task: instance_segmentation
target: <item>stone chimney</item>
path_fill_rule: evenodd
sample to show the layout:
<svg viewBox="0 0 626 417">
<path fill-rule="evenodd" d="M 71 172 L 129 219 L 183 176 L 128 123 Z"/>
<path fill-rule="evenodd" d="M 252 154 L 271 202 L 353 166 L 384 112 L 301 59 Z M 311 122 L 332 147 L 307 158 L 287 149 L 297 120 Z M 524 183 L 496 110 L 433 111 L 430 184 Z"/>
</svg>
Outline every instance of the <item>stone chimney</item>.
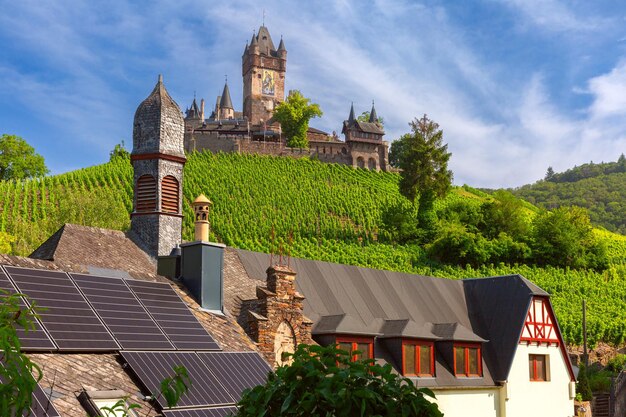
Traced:
<svg viewBox="0 0 626 417">
<path fill-rule="evenodd" d="M 209 223 L 208 216 L 211 203 L 204 195 L 200 195 L 193 203 L 195 222 L 195 242 L 181 244 L 181 261 L 182 281 L 203 309 L 219 314 L 223 314 L 223 274 L 224 252 L 225 245 L 217 243 L 209 242 Z"/>
<path fill-rule="evenodd" d="M 200 117 L 200 118 L 203 123 L 205 119 L 205 100 L 203 99 L 201 99 Z"/>
<path fill-rule="evenodd" d="M 183 169 L 186 159 L 184 152 L 184 121 L 180 108 L 169 95 L 164 85 L 162 75 L 150 95 L 139 105 L 134 116 L 133 139 L 133 148 L 131 154 L 131 160 L 134 171 L 133 187 L 134 191 L 134 200 L 129 237 L 153 258 L 169 255 L 173 248 L 181 242 L 182 226 L 182 191 Z"/>
<path fill-rule="evenodd" d="M 266 287 L 257 287 L 257 301 L 254 310 L 248 310 L 248 326 L 250 335 L 257 343 L 260 351 L 274 368 L 289 362 L 283 359 L 282 354 L 286 352 L 293 353 L 298 344 L 302 343 L 309 344 L 313 343 L 311 332 L 313 322 L 305 317 L 303 311 L 303 305 L 304 297 L 296 289 L 295 284 L 296 272 L 288 266 L 282 265 L 275 265 L 268 268 L 267 273 Z"/>
</svg>

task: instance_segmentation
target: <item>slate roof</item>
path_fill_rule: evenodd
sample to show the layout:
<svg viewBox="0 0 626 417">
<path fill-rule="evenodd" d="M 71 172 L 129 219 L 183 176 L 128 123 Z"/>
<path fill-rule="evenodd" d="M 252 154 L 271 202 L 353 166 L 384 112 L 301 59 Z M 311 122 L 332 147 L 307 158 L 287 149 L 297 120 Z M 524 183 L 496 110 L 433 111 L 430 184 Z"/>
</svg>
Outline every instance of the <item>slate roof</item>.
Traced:
<svg viewBox="0 0 626 417">
<path fill-rule="evenodd" d="M 313 335 L 318 338 L 328 334 L 370 335 L 382 339 L 409 337 L 431 340 L 441 343 L 454 341 L 483 343 L 483 378 L 456 378 L 449 365 L 438 353 L 436 363 L 436 378 L 415 379 L 417 384 L 435 387 L 462 386 L 493 386 L 499 381 L 506 381 L 529 305 L 533 296 L 549 296 L 546 292 L 520 275 L 477 279 L 453 280 L 293 258 L 290 263 L 296 274 L 296 289 L 305 296 L 304 313 L 314 322 Z M 230 285 L 240 289 L 253 284 L 250 279 L 265 280 L 265 270 L 269 264 L 269 255 L 241 250 L 236 250 L 249 278 Z M 383 343 L 377 342 L 375 348 L 377 359 L 395 364 L 398 370 L 401 366 Z M 234 296 L 231 291 L 224 294 L 227 298 Z M 251 294 L 246 292 L 240 299 Z"/>
<path fill-rule="evenodd" d="M 184 287 L 164 277 L 155 274 L 156 267 L 147 256 L 124 233 L 105 229 L 66 224 L 32 253 L 40 259 L 20 257 L 0 254 L 0 264 L 31 268 L 58 270 L 81 273 L 99 272 L 103 275 L 170 283 L 201 324 L 213 337 L 224 351 L 257 351 L 256 346 L 231 315 L 217 315 L 202 310 Z M 141 404 L 143 413 L 150 409 L 150 404 L 144 401 L 137 384 L 122 367 L 118 353 L 28 353 L 29 357 L 43 369 L 44 377 L 39 384 L 48 394 L 52 388 L 52 402 L 62 416 L 79 416 L 87 414 L 76 398 L 81 389 L 92 390 L 122 390 L 131 396 L 130 401 Z M 229 280 L 236 280 L 238 274 L 245 274 L 245 269 L 232 266 L 232 250 L 227 250 L 224 274 Z M 149 416 L 160 415 L 156 411 L 151 410 Z"/>
<path fill-rule="evenodd" d="M 220 100 L 220 108 L 228 109 L 232 109 L 234 108 L 232 103 L 228 85 L 226 82 Z"/>
</svg>

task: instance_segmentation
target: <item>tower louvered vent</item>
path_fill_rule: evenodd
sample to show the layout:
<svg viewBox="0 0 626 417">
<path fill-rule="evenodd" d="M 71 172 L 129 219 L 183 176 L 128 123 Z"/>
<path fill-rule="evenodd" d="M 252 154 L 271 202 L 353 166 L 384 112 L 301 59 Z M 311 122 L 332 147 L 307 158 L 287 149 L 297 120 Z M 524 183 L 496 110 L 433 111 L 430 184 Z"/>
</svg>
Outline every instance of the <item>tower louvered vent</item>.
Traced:
<svg viewBox="0 0 626 417">
<path fill-rule="evenodd" d="M 157 183 L 153 176 L 149 175 L 143 175 L 137 180 L 136 191 L 136 212 L 151 212 L 156 211 L 157 205 Z"/>
<path fill-rule="evenodd" d="M 178 213 L 179 203 L 179 184 L 177 180 L 172 176 L 165 176 L 162 181 L 162 212 L 169 213 Z"/>
</svg>

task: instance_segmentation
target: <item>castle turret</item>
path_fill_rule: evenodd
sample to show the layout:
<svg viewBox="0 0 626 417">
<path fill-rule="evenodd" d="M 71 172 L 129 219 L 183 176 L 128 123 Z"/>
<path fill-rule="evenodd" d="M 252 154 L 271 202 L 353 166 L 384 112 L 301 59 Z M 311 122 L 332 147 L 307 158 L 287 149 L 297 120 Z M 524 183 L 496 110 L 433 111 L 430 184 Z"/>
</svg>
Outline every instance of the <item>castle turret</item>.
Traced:
<svg viewBox="0 0 626 417">
<path fill-rule="evenodd" d="M 372 107 L 370 112 L 369 123 L 374 123 L 378 124 L 378 119 L 374 104 L 374 101 L 372 101 Z"/>
<path fill-rule="evenodd" d="M 137 108 L 134 119 L 133 138 L 133 147 L 131 158 L 134 171 L 134 202 L 129 236 L 152 257 L 168 255 L 172 249 L 181 242 L 182 222 L 182 190 L 183 168 L 186 160 L 184 152 L 184 122 L 180 108 L 169 95 L 163 83 L 162 76 L 159 76 L 158 82 L 151 93 Z"/>
<path fill-rule="evenodd" d="M 219 103 L 219 119 L 234 119 L 234 110 L 227 82 L 226 81 Z"/>
</svg>

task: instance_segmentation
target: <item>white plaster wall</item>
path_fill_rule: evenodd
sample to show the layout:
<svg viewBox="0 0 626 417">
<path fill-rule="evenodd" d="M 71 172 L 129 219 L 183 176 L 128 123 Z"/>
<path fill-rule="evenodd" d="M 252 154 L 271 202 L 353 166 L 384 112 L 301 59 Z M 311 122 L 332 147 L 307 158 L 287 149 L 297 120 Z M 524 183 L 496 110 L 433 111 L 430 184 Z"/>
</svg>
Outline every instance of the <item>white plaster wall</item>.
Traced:
<svg viewBox="0 0 626 417">
<path fill-rule="evenodd" d="M 500 388 L 494 388 L 490 389 L 485 389 L 446 390 L 433 390 L 436 397 L 436 402 L 443 413 L 445 417 L 501 417 L 498 410 L 499 406 L 499 402 Z"/>
<path fill-rule="evenodd" d="M 572 417 L 574 413 L 573 399 L 570 399 L 569 392 L 570 377 L 567 368 L 566 362 L 558 346 L 538 346 L 534 343 L 530 345 L 520 344 L 517 349 L 508 379 L 506 409 L 506 417 L 526 417 L 530 416 L 541 417 Z M 529 368 L 529 354 L 538 354 L 549 355 L 549 373 L 550 381 L 530 381 Z"/>
</svg>

